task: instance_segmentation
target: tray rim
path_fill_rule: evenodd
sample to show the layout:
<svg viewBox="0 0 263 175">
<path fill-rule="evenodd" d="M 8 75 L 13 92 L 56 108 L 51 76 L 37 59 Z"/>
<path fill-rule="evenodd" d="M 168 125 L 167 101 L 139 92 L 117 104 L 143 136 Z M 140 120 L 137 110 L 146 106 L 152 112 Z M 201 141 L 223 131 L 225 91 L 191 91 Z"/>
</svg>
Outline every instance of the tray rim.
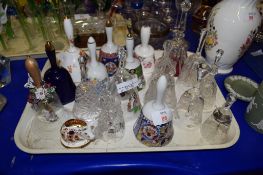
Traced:
<svg viewBox="0 0 263 175">
<path fill-rule="evenodd" d="M 99 148 L 83 149 L 79 148 L 59 149 L 42 149 L 36 148 L 38 149 L 29 148 L 23 145 L 20 141 L 19 137 L 19 133 L 23 124 L 23 120 L 25 120 L 25 117 L 27 110 L 30 110 L 30 105 L 31 104 L 27 103 L 20 118 L 15 130 L 14 136 L 14 140 L 17 147 L 22 151 L 26 153 L 33 154 L 70 154 L 75 153 L 79 154 L 86 153 L 119 153 L 133 153 L 154 152 L 160 152 L 181 151 L 206 150 L 221 149 L 228 148 L 232 146 L 238 141 L 240 134 L 240 129 L 234 115 L 233 114 L 232 123 L 235 131 L 235 135 L 232 140 L 228 142 L 223 144 L 213 145 L 199 145 L 185 146 L 169 147 L 169 143 L 167 146 L 163 147 L 146 147 L 142 150 L 140 150 L 141 148 L 140 147 L 134 148 L 133 149 L 129 148 L 129 150 L 121 148 L 116 149 L 108 148 Z M 156 55 L 160 55 L 162 51 L 158 50 L 154 52 Z M 44 71 L 49 64 L 47 60 L 43 69 Z M 222 96 L 223 96 L 221 91 L 219 87 L 218 86 L 218 91 L 221 97 Z M 147 148 L 147 150 L 144 149 Z M 42 72 L 43 75 L 43 71 Z"/>
</svg>

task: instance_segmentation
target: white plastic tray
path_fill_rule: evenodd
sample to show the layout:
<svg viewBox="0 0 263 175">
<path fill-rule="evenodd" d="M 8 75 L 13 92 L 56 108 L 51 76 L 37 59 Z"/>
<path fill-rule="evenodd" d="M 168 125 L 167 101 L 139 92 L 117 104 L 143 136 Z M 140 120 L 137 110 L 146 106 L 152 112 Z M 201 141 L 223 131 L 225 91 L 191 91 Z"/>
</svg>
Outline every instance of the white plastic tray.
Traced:
<svg viewBox="0 0 263 175">
<path fill-rule="evenodd" d="M 178 128 L 179 120 L 174 120 L 174 135 L 172 141 L 167 146 L 161 147 L 148 147 L 137 141 L 133 133 L 133 128 L 136 118 L 130 114 L 124 112 L 125 124 L 125 133 L 123 138 L 118 141 L 105 142 L 102 140 L 96 140 L 90 143 L 85 148 L 65 148 L 60 141 L 60 129 L 64 121 L 70 118 L 62 118 L 57 122 L 50 124 L 44 123 L 38 120 L 35 112 L 31 109 L 30 104 L 27 104 L 20 119 L 15 132 L 15 143 L 22 151 L 35 154 L 62 153 L 96 153 L 119 152 L 141 152 L 164 151 L 194 150 L 207 149 L 217 149 L 228 148 L 236 143 L 240 134 L 239 126 L 234 117 L 231 124 L 228 137 L 227 142 L 219 145 L 211 145 L 201 138 L 199 130 L 185 130 Z M 225 100 L 220 90 L 218 88 L 217 95 L 216 106 L 221 106 L 225 101 Z M 185 89 L 176 87 L 177 100 Z M 212 111 L 203 113 L 203 121 L 207 118 Z M 162 53 L 161 51 L 156 51 L 156 58 L 160 57 Z M 140 97 L 142 97 L 146 91 L 146 88 L 140 92 Z M 49 64 L 47 63 L 43 70 L 48 68 Z M 148 77 L 150 76 L 146 76 L 146 82 Z"/>
</svg>

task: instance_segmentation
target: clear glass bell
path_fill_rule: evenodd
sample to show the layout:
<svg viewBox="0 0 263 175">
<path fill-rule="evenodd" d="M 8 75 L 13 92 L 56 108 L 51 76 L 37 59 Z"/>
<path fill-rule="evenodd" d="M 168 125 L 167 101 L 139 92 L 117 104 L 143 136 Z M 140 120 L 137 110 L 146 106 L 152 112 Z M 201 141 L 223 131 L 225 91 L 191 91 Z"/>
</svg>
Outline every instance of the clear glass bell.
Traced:
<svg viewBox="0 0 263 175">
<path fill-rule="evenodd" d="M 180 123 L 181 128 L 190 129 L 195 129 L 200 127 L 202 120 L 202 116 L 204 104 L 204 100 L 201 94 L 200 89 L 200 84 L 202 79 L 206 74 L 206 70 L 205 72 L 203 68 L 202 70 L 202 65 L 199 65 L 197 72 L 197 82 L 196 86 L 184 92 L 182 96 L 180 97 L 177 108 L 179 117 Z"/>
<path fill-rule="evenodd" d="M 177 83 L 187 87 L 193 87 L 196 85 L 197 81 L 197 76 L 196 72 L 197 70 L 198 64 L 203 63 L 205 63 L 205 61 L 203 57 L 201 55 L 203 49 L 205 38 L 206 33 L 206 29 L 203 29 L 201 33 L 201 34 L 198 47 L 195 53 L 192 54 L 185 59 L 184 62 L 180 75 L 178 76 Z"/>
<path fill-rule="evenodd" d="M 232 113 L 230 108 L 232 105 L 236 100 L 235 96 L 234 95 L 230 93 L 227 97 L 225 103 L 220 107 L 215 109 L 211 115 L 209 117 L 202 125 L 200 131 L 202 136 L 205 140 L 211 144 L 221 144 L 226 143 L 229 130 L 232 120 Z"/>
<path fill-rule="evenodd" d="M 170 51 L 169 56 L 173 63 L 174 69 L 175 67 L 176 72 L 175 76 L 179 76 L 179 75 L 181 72 L 182 67 L 184 63 L 184 61 L 187 57 L 188 44 L 184 37 L 185 35 L 185 31 L 187 19 L 187 16 L 188 12 L 191 8 L 192 3 L 190 1 L 186 0 L 180 3 L 181 9 L 181 13 L 179 14 L 177 14 L 174 31 L 174 37 L 172 40 L 168 40 L 165 42 L 169 42 L 172 47 L 171 47 Z"/>
<path fill-rule="evenodd" d="M 134 75 L 131 75 L 125 67 L 126 51 L 124 47 L 119 47 L 118 53 L 119 61 L 119 67 L 116 72 L 111 79 L 111 90 L 116 96 L 120 98 L 121 101 L 126 101 L 124 102 L 123 102 L 126 106 L 127 111 L 136 113 L 136 112 L 140 111 L 141 107 L 141 103 L 139 97 L 137 87 L 138 83 L 139 83 L 137 79 Z"/>
<path fill-rule="evenodd" d="M 107 87 L 107 81 L 105 80 L 103 81 L 98 81 L 100 82 L 92 81 L 84 81 L 79 84 L 76 89 L 75 102 L 73 109 L 73 112 L 76 117 L 77 118 L 82 119 L 89 123 L 92 122 L 93 124 L 93 122 L 97 123 L 98 118 L 101 112 L 101 109 L 99 105 L 99 99 L 106 93 Z"/>
<path fill-rule="evenodd" d="M 222 57 L 223 53 L 224 53 L 223 50 L 219 49 L 217 52 L 217 53 L 214 64 L 209 67 L 208 68 L 209 73 L 201 80 L 200 89 L 202 97 L 203 95 L 204 101 L 204 110 L 208 111 L 212 109 L 213 109 L 216 100 L 217 88 L 217 84 L 215 78 L 215 76 L 218 72 L 218 68 L 217 64 Z"/>
<path fill-rule="evenodd" d="M 100 116 L 98 119 L 98 125 L 96 129 L 95 130 L 95 135 L 101 138 L 105 141 L 116 140 L 116 141 L 120 139 L 124 136 L 125 127 L 125 123 L 123 115 L 123 112 L 121 108 L 121 103 L 118 99 L 111 95 L 107 95 L 100 99 L 100 105 L 102 109 Z"/>
<path fill-rule="evenodd" d="M 80 83 L 78 87 L 77 85 L 75 103 L 73 110 L 74 115 L 78 118 L 82 119 L 89 123 L 95 127 L 94 132 L 96 139 L 103 139 L 106 141 L 117 138 L 122 138 L 124 131 L 124 121 L 123 114 L 121 106 L 121 102 L 111 90 L 111 82 L 107 79 L 101 81 L 87 81 Z"/>
<path fill-rule="evenodd" d="M 166 77 L 167 81 L 167 85 L 166 92 L 164 97 L 164 101 L 173 112 L 173 114 L 177 119 L 176 102 L 175 82 L 174 76 L 176 71 L 172 64 L 172 62 L 170 58 L 169 57 L 169 52 L 171 48 L 172 47 L 170 42 L 165 42 L 163 46 L 164 47 L 164 51 L 163 56 L 156 61 L 155 65 L 154 70 L 150 79 L 149 87 L 148 88 L 144 97 L 144 104 L 152 100 L 154 100 L 157 94 L 156 86 L 157 86 L 158 79 L 163 75 Z"/>
</svg>

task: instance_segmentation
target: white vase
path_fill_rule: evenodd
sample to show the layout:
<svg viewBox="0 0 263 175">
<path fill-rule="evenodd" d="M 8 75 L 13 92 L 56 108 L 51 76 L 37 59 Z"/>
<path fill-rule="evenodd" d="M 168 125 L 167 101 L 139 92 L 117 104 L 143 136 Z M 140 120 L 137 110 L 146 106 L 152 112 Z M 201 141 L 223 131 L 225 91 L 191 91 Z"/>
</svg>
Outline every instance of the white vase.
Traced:
<svg viewBox="0 0 263 175">
<path fill-rule="evenodd" d="M 211 12 L 207 25 L 207 30 L 208 30 L 205 47 L 206 57 L 208 63 L 213 64 L 216 56 L 216 51 L 221 48 L 224 52 L 224 54 L 218 65 L 219 67 L 219 73 L 228 73 L 232 71 L 234 65 L 238 60 L 243 55 L 250 45 L 257 31 L 259 24 L 260 26 L 261 17 L 256 7 L 257 0 L 223 0 L 214 7 Z"/>
</svg>

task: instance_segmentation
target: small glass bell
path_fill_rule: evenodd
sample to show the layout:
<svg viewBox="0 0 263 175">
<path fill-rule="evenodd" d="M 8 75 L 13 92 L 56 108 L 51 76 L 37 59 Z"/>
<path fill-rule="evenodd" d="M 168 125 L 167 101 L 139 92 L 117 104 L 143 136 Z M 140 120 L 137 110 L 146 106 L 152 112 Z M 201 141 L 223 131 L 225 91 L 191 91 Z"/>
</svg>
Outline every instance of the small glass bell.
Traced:
<svg viewBox="0 0 263 175">
<path fill-rule="evenodd" d="M 198 47 L 195 53 L 189 56 L 184 60 L 184 64 L 182 68 L 182 70 L 179 76 L 178 75 L 177 83 L 187 87 L 194 87 L 197 82 L 197 73 L 196 75 L 197 68 L 199 63 L 205 63 L 205 61 L 203 57 L 201 55 L 203 49 L 205 38 L 206 33 L 206 29 L 203 29 L 201 33 L 201 34 Z"/>
<path fill-rule="evenodd" d="M 223 50 L 219 49 L 217 52 L 217 53 L 214 64 L 210 66 L 208 70 L 209 72 L 201 81 L 200 88 L 201 94 L 204 99 L 204 110 L 209 110 L 213 109 L 216 100 L 217 88 L 217 84 L 215 79 L 215 75 L 216 75 L 218 71 L 218 67 L 217 64 L 222 57 L 223 53 L 224 53 Z"/>
<path fill-rule="evenodd" d="M 145 94 L 144 99 L 144 104 L 150 101 L 155 99 L 157 92 L 156 86 L 157 86 L 158 79 L 163 75 L 166 77 L 167 81 L 167 87 L 166 92 L 164 97 L 164 101 L 169 107 L 173 112 L 173 114 L 177 119 L 176 105 L 176 101 L 175 82 L 174 76 L 175 74 L 175 68 L 173 67 L 171 59 L 169 57 L 169 52 L 170 44 L 169 42 L 165 42 L 163 48 L 164 46 L 164 52 L 162 57 L 157 60 L 151 77 L 150 80 L 149 86 Z"/>
<path fill-rule="evenodd" d="M 182 67 L 184 63 L 184 61 L 187 57 L 188 44 L 184 37 L 185 36 L 184 32 L 186 27 L 187 17 L 188 12 L 191 8 L 192 3 L 188 0 L 185 0 L 180 4 L 182 13 L 179 15 L 178 13 L 177 17 L 174 32 L 174 36 L 173 40 L 168 40 L 165 42 L 169 42 L 172 47 L 171 47 L 169 55 L 170 59 L 173 61 L 173 65 L 175 68 L 176 72 L 175 76 L 179 76 L 179 75 L 181 72 Z"/>
<path fill-rule="evenodd" d="M 204 104 L 204 100 L 201 94 L 200 89 L 200 84 L 202 79 L 206 74 L 207 72 L 202 68 L 202 64 L 201 63 L 198 67 L 197 74 L 197 83 L 195 87 L 188 90 L 184 92 L 182 96 L 180 98 L 178 104 L 178 112 L 179 118 L 182 128 L 190 129 L 194 129 L 198 128 L 201 124 L 202 120 L 202 116 Z"/>
<path fill-rule="evenodd" d="M 221 144 L 226 143 L 229 130 L 232 120 L 232 113 L 230 108 L 232 105 L 236 100 L 235 96 L 231 93 L 227 96 L 225 104 L 222 105 L 222 107 L 216 108 L 213 112 L 209 117 L 202 125 L 200 131 L 202 136 L 205 140 L 211 144 Z"/>
<path fill-rule="evenodd" d="M 138 84 L 139 83 L 137 78 L 130 74 L 125 67 L 126 52 L 124 48 L 125 47 L 120 47 L 118 51 L 119 65 L 119 67 L 116 72 L 111 79 L 112 87 L 112 92 L 116 92 L 122 101 L 127 100 L 128 100 L 127 109 L 128 112 L 135 112 L 135 113 L 141 109 L 141 105 L 139 97 L 137 88 Z"/>
</svg>

